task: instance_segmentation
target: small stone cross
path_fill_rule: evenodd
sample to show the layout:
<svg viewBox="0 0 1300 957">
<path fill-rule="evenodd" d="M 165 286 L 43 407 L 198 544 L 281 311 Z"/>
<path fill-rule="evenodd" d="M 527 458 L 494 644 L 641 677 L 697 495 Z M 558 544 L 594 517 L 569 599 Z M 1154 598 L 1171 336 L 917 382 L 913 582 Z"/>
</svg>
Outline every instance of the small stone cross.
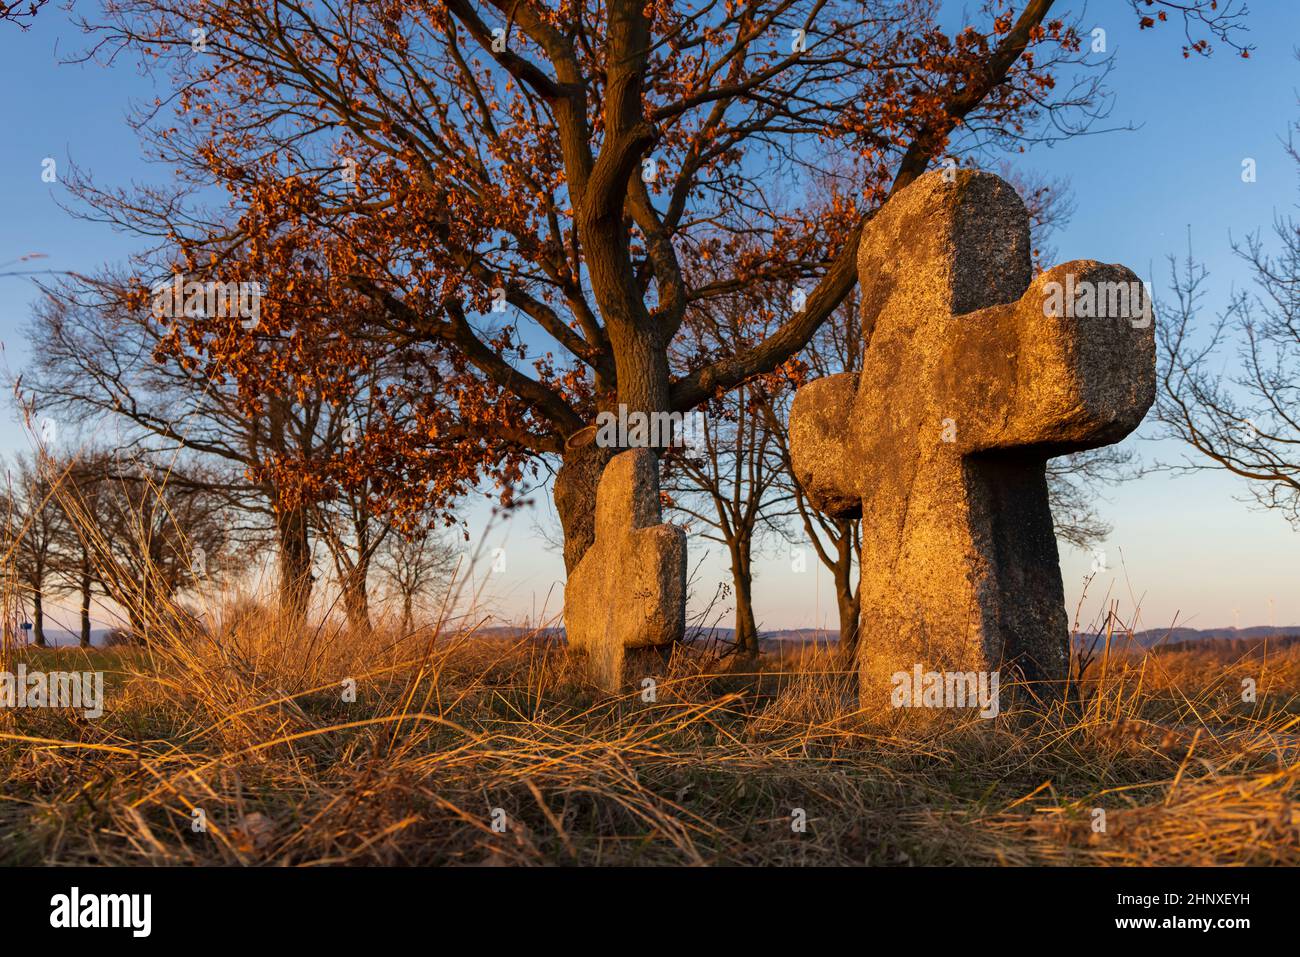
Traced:
<svg viewBox="0 0 1300 957">
<path fill-rule="evenodd" d="M 684 530 L 661 521 L 657 458 L 649 448 L 637 448 L 615 455 L 605 467 L 597 489 L 595 539 L 569 578 L 565 590 L 565 626 L 569 646 L 587 653 L 594 682 L 604 690 L 614 692 L 621 686 L 625 649 L 666 645 L 681 639 L 685 629 L 686 547 Z"/>
<path fill-rule="evenodd" d="M 858 260 L 865 354 L 861 374 L 839 374 L 814 381 L 798 390 L 790 415 L 791 450 L 797 477 L 815 506 L 836 516 L 862 516 L 859 675 L 864 709 L 889 701 L 891 677 L 921 664 L 926 671 L 987 672 L 1010 669 L 1050 696 L 1068 674 L 1068 623 L 1045 474 L 1048 458 L 1117 442 L 1138 426 L 1155 397 L 1155 354 L 1150 305 L 1142 285 L 1127 268 L 1085 260 L 1058 266 L 1032 280 L 1028 213 L 1012 186 L 990 173 L 927 174 L 891 198 L 864 230 Z"/>
</svg>

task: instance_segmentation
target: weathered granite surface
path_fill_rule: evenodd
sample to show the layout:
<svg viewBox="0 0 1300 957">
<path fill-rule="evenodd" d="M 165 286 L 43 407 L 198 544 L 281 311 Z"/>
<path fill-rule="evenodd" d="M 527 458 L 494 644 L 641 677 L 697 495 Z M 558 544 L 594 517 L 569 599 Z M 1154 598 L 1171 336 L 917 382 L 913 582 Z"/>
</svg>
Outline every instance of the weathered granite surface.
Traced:
<svg viewBox="0 0 1300 957">
<path fill-rule="evenodd" d="M 1155 398 L 1155 347 L 1149 305 L 1132 302 L 1123 316 L 1077 318 L 1046 306 L 1053 281 L 1078 291 L 1099 283 L 1138 282 L 1127 268 L 1088 260 L 1070 262 L 1032 279 L 1028 215 L 1014 188 L 993 174 L 960 170 L 950 183 L 939 171 L 923 176 L 889 201 L 865 229 L 858 256 L 865 355 L 862 372 L 817 379 L 797 392 L 790 418 L 791 449 L 799 480 L 820 510 L 862 517 L 860 675 L 863 707 L 888 702 L 891 675 L 920 663 L 929 671 L 1014 671 L 1050 693 L 1066 676 L 1068 623 L 1045 477 L 1047 458 L 1116 442 L 1136 428 Z"/>
<path fill-rule="evenodd" d="M 657 458 L 649 448 L 638 448 L 615 455 L 605 468 L 598 485 L 595 518 L 595 540 L 568 579 L 565 591 L 565 625 L 569 646 L 588 654 L 593 679 L 603 690 L 616 691 L 622 684 L 624 650 L 666 645 L 681 639 L 685 626 L 686 562 L 686 535 L 681 528 L 661 522 Z"/>
</svg>

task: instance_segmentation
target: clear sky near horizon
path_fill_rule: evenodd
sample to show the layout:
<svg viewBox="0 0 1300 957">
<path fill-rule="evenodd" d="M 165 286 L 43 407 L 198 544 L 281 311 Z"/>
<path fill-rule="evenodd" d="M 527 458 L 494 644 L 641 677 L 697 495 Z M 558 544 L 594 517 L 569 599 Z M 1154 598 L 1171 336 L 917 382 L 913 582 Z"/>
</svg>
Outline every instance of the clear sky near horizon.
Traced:
<svg viewBox="0 0 1300 957">
<path fill-rule="evenodd" d="M 1247 39 L 1256 46 L 1248 61 L 1223 48 L 1210 58 L 1182 59 L 1178 27 L 1139 32 L 1129 4 L 1108 0 L 1090 5 L 1087 19 L 1104 28 L 1115 60 L 1107 85 L 1114 95 L 1112 114 L 1097 127 L 1116 130 L 1075 138 L 1016 159 L 1024 168 L 1067 179 L 1077 202 L 1073 220 L 1053 240 L 1060 261 L 1081 258 L 1124 263 L 1151 282 L 1159 297 L 1167 284 L 1167 255 L 1185 254 L 1189 237 L 1211 274 L 1210 309 L 1248 281 L 1248 271 L 1231 254 L 1230 244 L 1293 209 L 1299 195 L 1296 169 L 1283 150 L 1288 127 L 1299 117 L 1300 66 L 1293 47 L 1300 41 L 1300 3 L 1252 2 Z M 1183 476 L 1158 472 L 1106 492 L 1098 510 L 1114 529 L 1104 546 L 1110 568 L 1096 577 L 1083 604 L 1085 627 L 1110 596 L 1127 620 L 1140 604 L 1138 627 L 1300 624 L 1300 536 L 1277 514 L 1254 509 L 1243 481 L 1217 472 Z M 125 121 L 129 103 L 154 96 L 153 84 L 125 60 L 111 68 L 59 63 L 83 44 L 63 9 L 46 7 L 28 32 L 0 29 L 0 68 L 8 133 L 0 146 L 0 269 L 88 270 L 123 257 L 132 246 L 106 226 L 75 219 L 57 205 L 61 186 L 41 182 L 42 160 L 87 166 L 103 184 L 165 182 L 166 171 L 142 163 L 137 140 Z M 546 494 L 506 523 L 490 522 L 487 500 L 466 503 L 471 541 L 503 548 L 504 567 L 481 580 L 484 606 L 506 619 L 538 621 L 559 613 L 564 573 L 559 553 L 538 530 L 554 525 Z M 836 627 L 836 611 L 829 579 L 810 554 L 807 573 L 792 572 L 788 544 L 772 541 L 756 565 L 755 604 L 761 628 Z M 0 281 L 0 338 L 6 371 L 20 373 L 35 345 L 25 342 L 23 329 L 36 292 L 28 280 L 4 276 Z M 718 546 L 692 539 L 693 605 L 706 603 L 729 572 Z M 1094 556 L 1062 546 L 1062 570 L 1072 613 Z M 1181 460 L 1181 447 L 1153 440 L 1149 423 L 1127 441 L 1149 462 Z M 30 446 L 14 416 L 7 413 L 0 421 L 0 453 Z M 1255 159 L 1257 180 L 1242 182 L 1242 160 Z M 21 266 L 13 261 L 37 252 L 45 257 Z"/>
</svg>

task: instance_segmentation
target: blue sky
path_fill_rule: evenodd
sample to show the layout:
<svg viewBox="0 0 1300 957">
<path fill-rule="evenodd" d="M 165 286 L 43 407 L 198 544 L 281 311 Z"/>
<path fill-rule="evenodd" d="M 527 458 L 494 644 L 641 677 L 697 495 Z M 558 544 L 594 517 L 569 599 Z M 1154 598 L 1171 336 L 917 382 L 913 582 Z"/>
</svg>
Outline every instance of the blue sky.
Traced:
<svg viewBox="0 0 1300 957">
<path fill-rule="evenodd" d="M 1083 137 L 1029 153 L 1022 165 L 1069 180 L 1078 206 L 1070 226 L 1054 240 L 1060 260 L 1087 258 L 1127 264 L 1161 291 L 1166 282 L 1166 255 L 1185 251 L 1189 229 L 1195 251 L 1212 272 L 1212 306 L 1249 278 L 1229 250 L 1229 241 L 1268 224 L 1297 201 L 1297 173 L 1280 142 L 1299 113 L 1300 66 L 1292 50 L 1300 31 L 1300 3 L 1255 3 L 1248 23 L 1255 50 L 1248 61 L 1223 50 L 1210 59 L 1182 59 L 1177 27 L 1139 33 L 1127 3 L 1112 1 L 1091 4 L 1089 17 L 1104 28 L 1116 58 L 1109 84 L 1116 98 L 1107 126 L 1136 128 Z M 1100 510 L 1115 528 L 1105 547 L 1112 571 L 1097 577 L 1084 604 L 1085 622 L 1110 596 L 1127 616 L 1141 604 L 1141 627 L 1163 627 L 1176 619 L 1197 627 L 1300 622 L 1300 536 L 1279 515 L 1254 510 L 1241 481 L 1218 473 L 1184 477 L 1158 473 L 1108 492 Z M 41 182 L 42 160 L 52 156 L 62 172 L 70 157 L 106 183 L 165 181 L 165 171 L 141 164 L 137 140 L 124 122 L 130 101 L 153 98 L 153 84 L 125 61 L 111 69 L 58 63 L 82 43 L 61 9 L 46 7 L 30 31 L 0 30 L 0 82 L 7 95 L 7 136 L 0 140 L 0 263 L 42 252 L 33 268 L 88 270 L 127 253 L 129 241 L 100 224 L 77 221 L 56 204 L 61 187 Z M 559 612 L 563 564 L 536 531 L 552 519 L 542 511 L 487 530 L 490 545 L 505 547 L 506 567 L 483 582 L 488 607 L 513 620 Z M 835 624 L 835 610 L 828 579 L 809 561 L 809 573 L 792 574 L 787 546 L 780 545 L 757 564 L 756 610 L 766 628 Z M 18 373 L 29 355 L 22 331 L 35 290 L 24 279 L 0 278 L 0 332 L 5 367 Z M 701 561 L 695 592 L 706 598 L 727 575 L 725 561 L 693 541 L 692 568 Z M 1072 614 L 1093 556 L 1062 548 L 1062 568 Z M 1147 460 L 1176 460 L 1181 449 L 1151 440 L 1146 426 L 1131 441 Z M 0 452 L 27 445 L 15 421 L 0 421 Z M 471 506 L 471 537 L 485 535 L 487 507 Z M 1258 179 L 1243 184 L 1240 163 L 1255 159 Z"/>
</svg>

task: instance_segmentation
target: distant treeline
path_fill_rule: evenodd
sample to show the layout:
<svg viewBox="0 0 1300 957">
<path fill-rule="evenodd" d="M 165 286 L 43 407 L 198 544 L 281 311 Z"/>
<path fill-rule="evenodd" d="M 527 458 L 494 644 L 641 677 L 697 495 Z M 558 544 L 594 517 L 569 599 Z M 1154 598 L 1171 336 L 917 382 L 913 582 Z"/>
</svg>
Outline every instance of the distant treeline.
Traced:
<svg viewBox="0 0 1300 957">
<path fill-rule="evenodd" d="M 1208 651 L 1231 657 L 1260 657 L 1300 646 L 1300 635 L 1290 634 L 1263 638 L 1256 637 L 1234 638 L 1212 638 L 1189 641 L 1181 641 L 1156 646 L 1150 650 L 1159 653 L 1190 651 Z"/>
</svg>

